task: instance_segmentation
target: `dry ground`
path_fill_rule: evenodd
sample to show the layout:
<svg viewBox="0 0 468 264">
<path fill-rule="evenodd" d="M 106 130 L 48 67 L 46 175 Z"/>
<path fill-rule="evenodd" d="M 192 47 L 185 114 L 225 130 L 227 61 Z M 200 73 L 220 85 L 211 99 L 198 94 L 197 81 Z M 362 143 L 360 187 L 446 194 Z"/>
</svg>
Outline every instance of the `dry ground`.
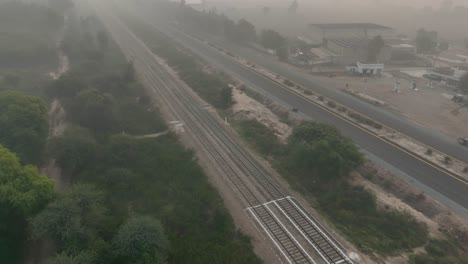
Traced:
<svg viewBox="0 0 468 264">
<path fill-rule="evenodd" d="M 315 76 L 320 80 L 330 84 L 328 87 L 336 89 L 344 89 L 347 82 L 351 90 L 371 96 L 385 102 L 387 108 L 403 116 L 416 123 L 442 133 L 455 139 L 468 134 L 468 108 L 462 108 L 450 99 L 455 93 L 453 90 L 441 87 L 434 83 L 434 88 L 430 88 L 427 80 L 418 78 L 417 83 L 418 92 L 410 89 L 410 80 L 401 78 L 396 78 L 387 73 L 382 77 L 373 77 L 367 78 L 344 75 L 332 78 L 321 76 Z M 395 80 L 398 80 L 401 84 L 401 93 L 392 92 Z"/>
</svg>

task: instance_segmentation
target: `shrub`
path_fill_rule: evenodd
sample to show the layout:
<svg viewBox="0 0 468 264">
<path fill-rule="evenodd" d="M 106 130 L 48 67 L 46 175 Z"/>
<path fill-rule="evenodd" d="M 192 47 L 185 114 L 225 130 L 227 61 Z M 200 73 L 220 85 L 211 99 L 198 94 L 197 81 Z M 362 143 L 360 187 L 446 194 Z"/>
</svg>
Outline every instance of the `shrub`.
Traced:
<svg viewBox="0 0 468 264">
<path fill-rule="evenodd" d="M 338 108 L 338 111 L 342 112 L 346 112 L 347 109 L 345 108 L 347 107 L 341 106 Z"/>
<path fill-rule="evenodd" d="M 319 96 L 318 99 L 320 101 L 324 101 L 324 97 L 323 96 Z"/>
<path fill-rule="evenodd" d="M 444 163 L 446 164 L 450 164 L 452 160 L 451 159 L 449 156 L 445 156 L 444 159 Z"/>
<path fill-rule="evenodd" d="M 307 95 L 313 95 L 313 92 L 309 90 L 304 90 L 303 93 Z"/>
<path fill-rule="evenodd" d="M 284 82 L 284 84 L 290 87 L 294 87 L 295 85 L 293 82 L 288 79 L 285 79 Z"/>
<path fill-rule="evenodd" d="M 331 108 L 336 108 L 336 103 L 332 101 L 328 101 L 327 105 Z"/>
<path fill-rule="evenodd" d="M 433 150 L 429 148 L 429 149 L 426 150 L 426 154 L 430 156 L 431 154 L 432 156 Z"/>
<path fill-rule="evenodd" d="M 464 173 L 468 173 L 468 166 L 466 166 L 463 170 Z"/>
<path fill-rule="evenodd" d="M 379 123 L 374 123 L 374 128 L 379 129 L 379 130 L 383 128 L 383 125 Z"/>
</svg>

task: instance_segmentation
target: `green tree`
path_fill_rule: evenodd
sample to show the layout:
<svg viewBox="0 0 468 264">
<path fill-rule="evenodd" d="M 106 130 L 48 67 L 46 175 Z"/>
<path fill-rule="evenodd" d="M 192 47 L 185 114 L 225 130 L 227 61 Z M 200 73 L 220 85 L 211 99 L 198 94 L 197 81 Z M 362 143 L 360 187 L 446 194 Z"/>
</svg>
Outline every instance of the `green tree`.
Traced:
<svg viewBox="0 0 468 264">
<path fill-rule="evenodd" d="M 141 216 L 134 217 L 121 226 L 113 242 L 115 250 L 115 254 L 119 257 L 121 263 L 155 264 L 160 263 L 166 263 L 168 248 L 168 241 L 164 233 L 162 226 L 159 221 L 149 217 Z"/>
<path fill-rule="evenodd" d="M 40 174 L 36 168 L 30 165 L 25 166 L 21 166 L 16 155 L 0 145 L 0 244 L 0 260 L 5 263 L 14 263 L 18 255 L 19 248 L 25 237 L 26 219 L 32 216 L 42 209 L 53 197 L 54 193 L 53 188 L 53 182 L 45 176 Z"/>
<path fill-rule="evenodd" d="M 89 264 L 96 263 L 96 256 L 94 252 L 88 251 L 83 251 L 76 255 L 71 255 L 64 253 L 58 254 L 48 259 L 45 263 L 46 264 Z"/>
<path fill-rule="evenodd" d="M 107 132 L 114 128 L 116 120 L 115 112 L 116 103 L 114 97 L 110 94 L 101 92 L 95 89 L 87 89 L 80 92 L 73 101 L 72 106 L 69 112 L 73 119 L 81 125 L 91 129 L 95 132 Z"/>
<path fill-rule="evenodd" d="M 464 75 L 463 75 L 459 82 L 458 87 L 464 94 L 468 94 L 468 73 Z"/>
<path fill-rule="evenodd" d="M 256 33 L 255 26 L 246 20 L 244 19 L 240 19 L 237 24 L 236 29 L 237 40 L 241 42 L 250 41 L 254 41 L 256 37 Z"/>
<path fill-rule="evenodd" d="M 370 41 L 368 49 L 368 61 L 371 62 L 377 62 L 378 56 L 380 53 L 385 44 L 383 39 L 380 35 L 375 37 Z"/>
<path fill-rule="evenodd" d="M 437 44 L 437 32 L 433 31 L 427 31 L 424 29 L 419 29 L 417 33 L 416 42 L 416 47 L 418 52 L 421 53 L 428 53 L 432 52 L 435 48 Z"/>
<path fill-rule="evenodd" d="M 323 180 L 336 179 L 347 174 L 362 163 L 362 155 L 352 141 L 342 136 L 337 129 L 331 126 L 314 122 L 304 122 L 295 128 L 291 136 L 289 137 L 290 161 L 293 166 L 305 172 L 316 172 Z"/>
<path fill-rule="evenodd" d="M 50 238 L 57 242 L 65 252 L 79 252 L 85 249 L 98 238 L 97 232 L 105 229 L 105 209 L 103 206 L 103 194 L 91 185 L 75 184 L 71 189 L 64 193 L 59 194 L 57 198 L 35 217 L 31 221 L 32 230 L 31 230 L 33 238 Z"/>
<path fill-rule="evenodd" d="M 47 109 L 43 101 L 37 97 L 25 95 L 18 92 L 5 91 L 0 93 L 0 144 L 2 144 L 17 154 L 22 163 L 31 163 L 36 164 L 40 162 L 47 138 L 48 132 Z"/>
<path fill-rule="evenodd" d="M 226 85 L 221 88 L 219 96 L 220 96 L 220 100 L 219 106 L 224 109 L 226 109 L 230 107 L 233 103 L 232 92 L 232 88 Z"/>
<path fill-rule="evenodd" d="M 273 30 L 263 30 L 261 34 L 261 43 L 264 47 L 268 49 L 277 50 L 282 47 L 286 45 L 286 39 L 277 32 Z"/>
<path fill-rule="evenodd" d="M 50 153 L 56 160 L 58 164 L 65 173 L 72 176 L 81 172 L 84 168 L 92 166 L 94 163 L 98 153 L 99 148 L 92 134 L 86 129 L 78 127 L 72 127 L 67 129 L 62 136 L 52 139 L 50 146 Z"/>
</svg>

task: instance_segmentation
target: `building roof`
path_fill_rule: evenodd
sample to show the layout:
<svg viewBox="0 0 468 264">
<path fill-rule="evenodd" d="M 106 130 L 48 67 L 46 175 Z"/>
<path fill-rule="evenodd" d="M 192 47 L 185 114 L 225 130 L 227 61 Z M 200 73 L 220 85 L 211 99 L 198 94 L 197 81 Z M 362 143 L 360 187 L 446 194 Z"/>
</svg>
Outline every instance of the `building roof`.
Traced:
<svg viewBox="0 0 468 264">
<path fill-rule="evenodd" d="M 415 48 L 415 46 L 414 45 L 406 44 L 392 44 L 388 46 L 391 46 L 393 48 Z"/>
<path fill-rule="evenodd" d="M 357 29 L 355 28 L 362 29 L 379 29 L 383 30 L 387 29 L 392 29 L 392 28 L 376 24 L 370 23 L 333 23 L 331 24 L 310 24 L 310 26 L 315 27 L 322 29 Z"/>
<path fill-rule="evenodd" d="M 336 45 L 346 48 L 357 48 L 368 47 L 370 42 L 370 39 L 366 38 L 359 38 L 355 37 L 357 38 L 352 38 L 332 39 L 328 39 L 326 40 L 330 43 L 334 43 Z"/>
</svg>

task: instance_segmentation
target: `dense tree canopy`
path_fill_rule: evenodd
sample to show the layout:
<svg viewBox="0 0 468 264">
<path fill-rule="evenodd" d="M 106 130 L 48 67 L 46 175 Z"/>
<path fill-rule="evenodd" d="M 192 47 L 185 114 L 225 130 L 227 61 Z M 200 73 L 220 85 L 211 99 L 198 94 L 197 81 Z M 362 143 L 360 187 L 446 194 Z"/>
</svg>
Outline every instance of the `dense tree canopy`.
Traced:
<svg viewBox="0 0 468 264">
<path fill-rule="evenodd" d="M 96 260 L 96 256 L 93 252 L 87 251 L 83 251 L 75 255 L 70 255 L 65 253 L 57 254 L 57 255 L 53 257 L 48 259 L 45 264 L 90 264 L 97 263 Z"/>
<path fill-rule="evenodd" d="M 419 29 L 417 33 L 416 42 L 416 47 L 418 52 L 421 53 L 429 53 L 433 51 L 437 44 L 437 32 L 433 31 L 427 31 L 424 29 Z"/>
<path fill-rule="evenodd" d="M 239 41 L 254 41 L 256 37 L 256 33 L 255 26 L 251 23 L 244 19 L 240 19 L 237 24 L 237 37 Z"/>
<path fill-rule="evenodd" d="M 113 242 L 116 254 L 120 257 L 120 263 L 156 264 L 161 263 L 166 263 L 168 245 L 168 241 L 164 233 L 162 226 L 159 221 L 156 220 L 149 217 L 138 216 L 130 219 L 122 226 L 120 228 Z"/>
<path fill-rule="evenodd" d="M 264 47 L 268 49 L 277 50 L 286 45 L 286 39 L 277 32 L 273 30 L 263 30 L 261 33 L 261 43 Z"/>
<path fill-rule="evenodd" d="M 26 225 L 26 219 L 36 213 L 45 206 L 45 205 L 53 196 L 53 182 L 45 176 L 40 174 L 36 168 L 30 165 L 24 167 L 20 164 L 16 155 L 0 145 L 0 243 L 0 260 L 5 263 L 13 263 L 17 253 L 18 246 L 25 238 L 24 230 Z"/>
<path fill-rule="evenodd" d="M 50 146 L 50 154 L 55 157 L 58 164 L 64 172 L 70 176 L 75 175 L 83 170 L 87 166 L 94 163 L 99 151 L 98 145 L 90 132 L 85 129 L 77 127 L 71 127 L 66 130 L 64 134 L 56 138 L 52 139 Z"/>
<path fill-rule="evenodd" d="M 34 238 L 51 238 L 58 243 L 61 247 L 69 252 L 78 252 L 87 248 L 93 242 L 98 238 L 97 231 L 103 227 L 98 225 L 100 225 L 105 215 L 105 209 L 103 206 L 103 194 L 94 187 L 90 185 L 83 185 L 80 184 L 72 186 L 67 192 L 59 194 L 56 200 L 51 203 L 32 220 L 32 234 Z"/>
<path fill-rule="evenodd" d="M 305 122 L 295 128 L 292 134 L 289 138 L 289 143 L 292 163 L 300 169 L 307 171 L 314 171 L 323 179 L 335 179 L 345 175 L 362 163 L 362 156 L 352 141 L 342 136 L 337 129 L 331 126 L 314 122 Z"/>
<path fill-rule="evenodd" d="M 30 163 L 37 164 L 41 159 L 48 133 L 47 110 L 43 101 L 37 97 L 25 95 L 18 92 L 5 91 L 0 93 L 0 143 L 16 153 L 22 163 Z"/>
<path fill-rule="evenodd" d="M 380 35 L 375 37 L 370 41 L 368 49 L 368 62 L 377 62 L 378 56 L 380 53 L 385 44 L 383 39 Z"/>
</svg>

